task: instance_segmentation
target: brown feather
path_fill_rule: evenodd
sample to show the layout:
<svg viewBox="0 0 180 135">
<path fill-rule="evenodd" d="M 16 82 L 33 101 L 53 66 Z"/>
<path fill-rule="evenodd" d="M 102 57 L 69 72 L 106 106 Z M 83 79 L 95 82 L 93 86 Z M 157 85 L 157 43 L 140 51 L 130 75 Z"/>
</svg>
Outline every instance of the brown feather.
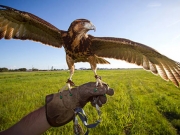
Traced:
<svg viewBox="0 0 180 135">
<path fill-rule="evenodd" d="M 58 48 L 62 46 L 63 42 L 61 34 L 64 32 L 62 31 L 61 31 L 51 24 L 36 16 L 30 13 L 21 11 L 5 6 L 2 6 L 1 4 L 0 8 L 4 8 L 0 10 L 0 38 L 11 39 L 11 38 L 25 40 L 31 40 L 43 43 L 43 44 L 47 44 Z"/>
<path fill-rule="evenodd" d="M 25 40 L 31 40 L 39 42 L 53 46 L 58 48 L 64 46 L 66 53 L 66 58 L 68 66 L 70 70 L 70 80 L 74 72 L 74 62 L 89 62 L 96 76 L 97 64 L 109 64 L 109 62 L 103 58 L 112 58 L 120 60 L 124 60 L 130 63 L 133 63 L 143 67 L 146 70 L 148 70 L 155 74 L 159 74 L 162 78 L 166 80 L 170 80 L 177 86 L 179 86 L 180 78 L 180 63 L 176 62 L 161 54 L 152 48 L 142 44 L 126 39 L 121 38 L 103 37 L 95 37 L 85 34 L 90 30 L 95 29 L 94 25 L 88 20 L 84 19 L 78 19 L 72 22 L 69 27 L 68 31 L 58 30 L 56 27 L 42 19 L 30 13 L 21 11 L 8 7 L 0 5 L 0 38 L 11 39 L 11 38 Z"/>
<path fill-rule="evenodd" d="M 152 48 L 142 44 L 128 40 L 128 39 L 117 38 L 103 37 L 93 37 L 92 40 L 91 51 L 95 54 L 100 57 L 111 58 L 122 60 L 124 60 L 130 63 L 134 63 L 138 65 L 143 67 L 145 70 L 149 70 L 153 73 L 155 74 L 159 74 L 162 78 L 166 80 L 170 80 L 177 86 L 179 86 L 180 78 L 180 64 L 176 62 L 161 54 Z"/>
</svg>

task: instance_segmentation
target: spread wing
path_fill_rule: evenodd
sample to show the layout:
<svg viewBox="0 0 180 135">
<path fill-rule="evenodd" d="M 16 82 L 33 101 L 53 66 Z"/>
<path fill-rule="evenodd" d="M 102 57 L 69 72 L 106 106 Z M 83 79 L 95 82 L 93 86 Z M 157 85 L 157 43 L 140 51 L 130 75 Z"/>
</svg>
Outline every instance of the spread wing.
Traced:
<svg viewBox="0 0 180 135">
<path fill-rule="evenodd" d="M 179 86 L 180 78 L 180 63 L 176 62 L 161 54 L 155 50 L 154 49 L 142 44 L 125 39 L 120 38 L 100 37 L 93 37 L 92 40 L 91 49 L 96 55 L 101 57 L 112 58 L 122 60 L 124 60 L 130 63 L 133 63 L 143 67 L 144 69 L 149 70 L 155 74 L 159 74 L 162 78 L 166 80 L 170 80 L 177 86 Z"/>
<path fill-rule="evenodd" d="M 62 36 L 61 38 L 62 34 L 63 31 L 61 31 L 51 24 L 36 16 L 30 13 L 25 12 L 14 9 L 6 6 L 0 5 L 0 39 L 5 38 L 5 39 L 9 39 L 13 38 L 16 39 L 27 40 L 25 39 L 36 41 L 56 47 L 61 47 L 63 43 Z"/>
</svg>

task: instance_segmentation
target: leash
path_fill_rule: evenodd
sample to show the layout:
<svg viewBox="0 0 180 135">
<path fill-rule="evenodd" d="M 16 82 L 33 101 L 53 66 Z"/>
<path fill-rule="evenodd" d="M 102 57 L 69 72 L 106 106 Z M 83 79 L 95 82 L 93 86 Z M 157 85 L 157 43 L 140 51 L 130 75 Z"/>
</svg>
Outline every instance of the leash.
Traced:
<svg viewBox="0 0 180 135">
<path fill-rule="evenodd" d="M 86 128 L 86 133 L 83 135 L 88 135 L 89 133 L 89 128 L 94 128 L 102 121 L 101 116 L 101 112 L 100 108 L 97 103 L 97 100 L 99 100 L 95 97 L 93 97 L 93 101 L 95 105 L 99 118 L 95 123 L 89 124 L 88 124 L 87 120 L 88 122 L 88 120 L 85 113 L 83 109 L 79 107 L 77 108 L 75 108 L 74 113 L 75 111 L 75 116 L 73 120 L 74 124 L 73 127 L 74 131 L 74 135 L 79 135 L 83 133 L 83 131 L 81 127 L 78 123 L 78 119 L 77 117 L 78 115 L 80 119 Z M 70 94 L 70 96 L 72 96 L 70 88 L 70 84 L 68 84 L 64 86 L 60 91 L 64 90 L 67 86 L 68 87 Z M 98 81 L 96 83 L 96 87 L 97 87 L 100 80 L 98 78 Z M 98 91 L 97 90 L 97 89 L 98 88 L 94 89 L 94 92 Z M 77 87 L 76 85 L 75 87 Z"/>
<path fill-rule="evenodd" d="M 95 104 L 96 108 L 99 118 L 95 123 L 89 124 L 88 124 L 87 120 L 88 122 L 88 120 L 85 113 L 83 109 L 78 107 L 78 108 L 75 109 L 75 116 L 73 122 L 74 120 L 74 134 L 76 135 L 80 135 L 82 133 L 82 129 L 78 123 L 78 119 L 77 117 L 78 115 L 80 119 L 86 128 L 86 133 L 83 135 L 88 135 L 89 133 L 89 128 L 95 128 L 101 121 L 101 113 L 100 108 L 97 104 L 97 100 L 94 96 L 93 100 Z"/>
</svg>

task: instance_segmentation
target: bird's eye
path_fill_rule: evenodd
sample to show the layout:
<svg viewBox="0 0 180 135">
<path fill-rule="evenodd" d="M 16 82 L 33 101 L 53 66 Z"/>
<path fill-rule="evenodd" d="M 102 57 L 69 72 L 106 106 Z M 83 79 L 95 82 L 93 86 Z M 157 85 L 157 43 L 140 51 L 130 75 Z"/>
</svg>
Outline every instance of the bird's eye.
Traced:
<svg viewBox="0 0 180 135">
<path fill-rule="evenodd" d="M 81 25 L 84 25 L 85 23 L 86 22 L 81 22 Z"/>
</svg>

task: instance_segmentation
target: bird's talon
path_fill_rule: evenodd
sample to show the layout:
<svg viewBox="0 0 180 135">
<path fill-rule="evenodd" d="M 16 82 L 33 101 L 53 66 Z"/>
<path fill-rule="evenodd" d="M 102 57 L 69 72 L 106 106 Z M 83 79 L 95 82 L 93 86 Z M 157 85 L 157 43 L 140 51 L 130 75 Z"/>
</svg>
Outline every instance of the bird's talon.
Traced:
<svg viewBox="0 0 180 135">
<path fill-rule="evenodd" d="M 97 79 L 100 79 L 101 81 L 101 76 L 95 75 L 96 80 Z"/>
<path fill-rule="evenodd" d="M 71 89 L 74 85 L 75 86 L 74 82 L 69 79 L 68 79 L 65 86 L 61 89 L 58 91 L 60 92 L 64 90 L 70 90 L 69 91 L 71 96 Z M 68 89 L 66 89 L 66 88 L 67 88 Z"/>
<path fill-rule="evenodd" d="M 69 83 L 70 86 L 75 86 L 75 84 L 72 80 L 68 79 L 66 83 Z"/>
<path fill-rule="evenodd" d="M 102 86 L 102 82 L 98 77 L 96 80 L 96 86 L 97 88 L 99 84 L 102 88 L 103 84 Z"/>
<path fill-rule="evenodd" d="M 96 86 L 97 88 L 100 84 L 100 87 L 103 87 L 104 84 L 107 88 L 108 89 L 109 89 L 109 85 L 101 80 L 101 76 L 95 75 L 96 81 Z"/>
</svg>

